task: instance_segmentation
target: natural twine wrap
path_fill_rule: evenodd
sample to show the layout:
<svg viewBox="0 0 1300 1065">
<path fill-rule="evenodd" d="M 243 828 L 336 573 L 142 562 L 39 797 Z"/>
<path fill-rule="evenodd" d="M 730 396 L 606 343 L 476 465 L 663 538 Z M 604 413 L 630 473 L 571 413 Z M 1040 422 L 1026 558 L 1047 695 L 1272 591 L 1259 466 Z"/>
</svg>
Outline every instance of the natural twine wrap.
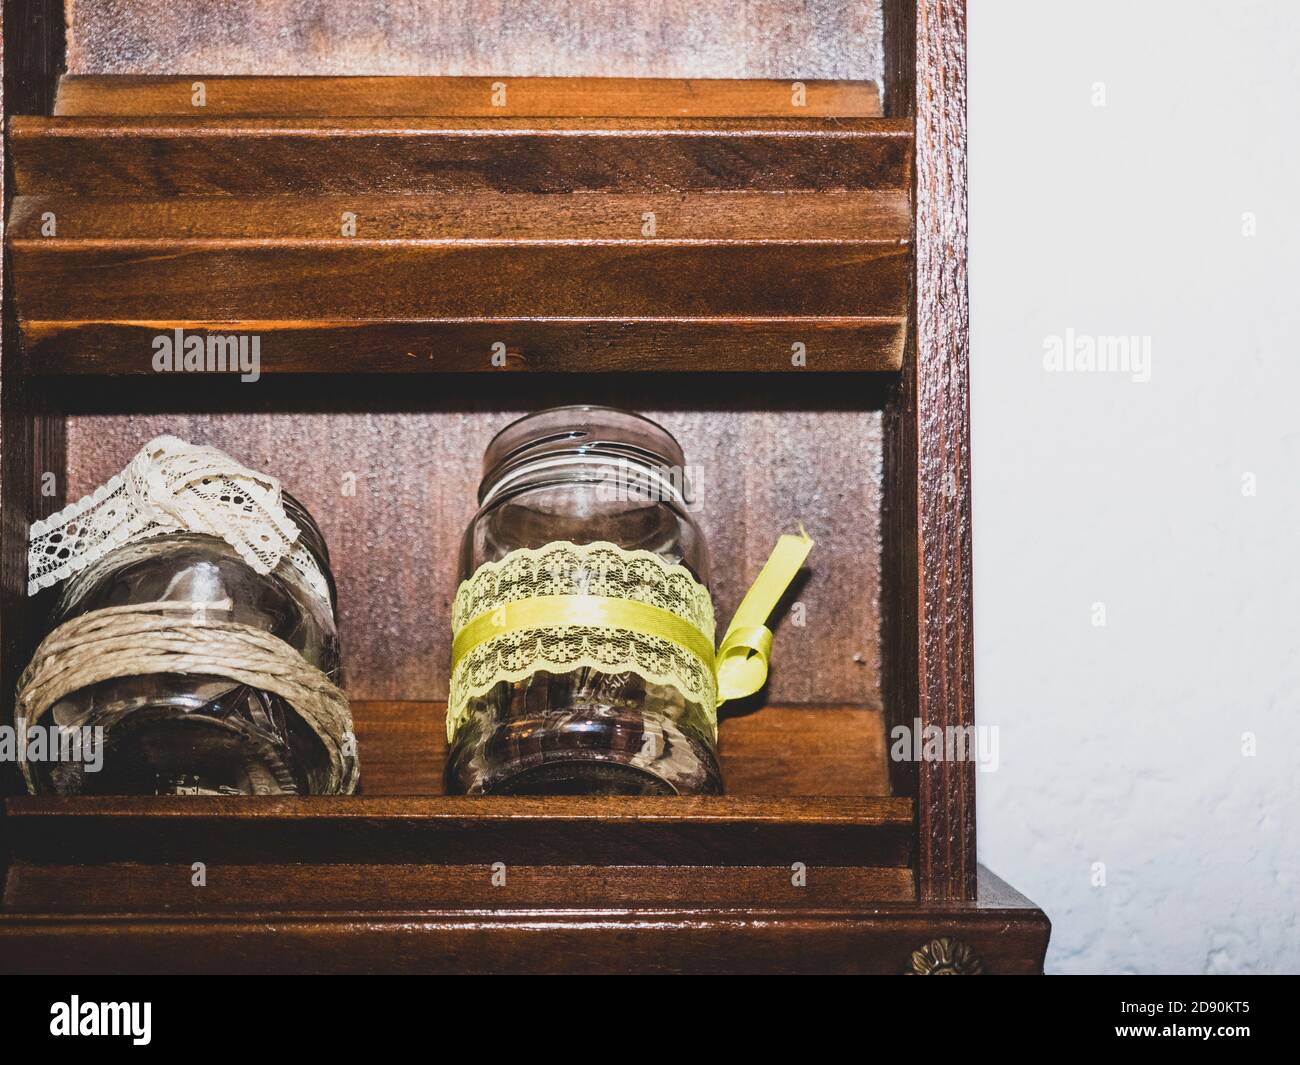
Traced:
<svg viewBox="0 0 1300 1065">
<path fill-rule="evenodd" d="M 20 729 L 35 723 L 61 698 L 101 681 L 129 676 L 172 673 L 220 676 L 284 697 L 321 740 L 329 754 L 330 774 L 325 794 L 351 794 L 357 785 L 358 767 L 351 715 L 346 695 L 290 645 L 259 628 L 215 617 L 231 609 L 228 600 L 217 603 L 166 601 L 112 607 L 89 612 L 59 625 L 43 640 L 19 681 L 16 716 Z M 31 768 L 24 762 L 23 771 L 32 786 Z"/>
</svg>

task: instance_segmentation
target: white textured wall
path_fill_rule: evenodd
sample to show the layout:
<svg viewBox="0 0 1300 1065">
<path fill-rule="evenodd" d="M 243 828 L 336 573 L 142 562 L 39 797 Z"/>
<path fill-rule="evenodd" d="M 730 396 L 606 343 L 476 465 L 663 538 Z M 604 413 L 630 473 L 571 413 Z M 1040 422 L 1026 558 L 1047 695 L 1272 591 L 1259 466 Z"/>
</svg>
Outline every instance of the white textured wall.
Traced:
<svg viewBox="0 0 1300 1065">
<path fill-rule="evenodd" d="M 1054 922 L 1048 972 L 1269 973 L 1299 971 L 1300 768 L 1300 3 L 1251 0 L 970 0 L 970 183 L 977 720 L 1000 728 L 1000 768 L 979 778 L 981 860 L 1040 903 Z M 1079 335 L 1134 334 L 1151 338 L 1150 381 L 1118 373 L 1052 373 L 1044 368 L 1044 339 L 1072 329 Z M 1243 733 L 1256 736 L 1255 757 L 1243 756 Z M 1105 886 L 1094 886 L 1094 862 L 1105 865 Z M 1098 82 L 1104 83 L 1105 106 L 1093 106 Z"/>
</svg>

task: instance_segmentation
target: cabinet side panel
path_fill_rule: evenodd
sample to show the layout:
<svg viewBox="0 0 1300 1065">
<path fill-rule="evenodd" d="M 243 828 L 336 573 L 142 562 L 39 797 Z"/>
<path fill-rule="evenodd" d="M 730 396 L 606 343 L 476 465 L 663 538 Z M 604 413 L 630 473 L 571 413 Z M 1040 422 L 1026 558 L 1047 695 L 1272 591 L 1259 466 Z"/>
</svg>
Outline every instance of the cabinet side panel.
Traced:
<svg viewBox="0 0 1300 1065">
<path fill-rule="evenodd" d="M 915 268 L 912 321 L 902 372 L 885 416 L 884 626 L 884 694 L 892 725 L 966 729 L 974 724 L 968 384 L 968 320 L 966 262 L 966 191 L 965 0 L 887 0 L 885 108 L 888 114 L 915 116 Z M 941 760 L 896 767 L 895 792 L 916 795 L 918 815 L 918 889 L 923 900 L 970 899 L 976 894 L 974 761 Z"/>
<path fill-rule="evenodd" d="M 3 331 L 0 335 L 0 723 L 11 723 L 15 682 L 34 644 L 33 611 L 26 595 L 26 546 L 29 523 L 62 507 L 64 471 L 63 420 L 51 414 L 24 379 L 7 253 L 0 268 L 0 299 Z M 49 114 L 63 58 L 63 9 L 56 0 L 5 0 L 0 17 L 0 45 L 3 69 L 0 123 L 7 128 L 7 119 L 13 114 Z M 3 160 L 3 205 L 6 228 L 13 194 L 12 174 L 7 143 L 0 143 Z M 0 794 L 20 790 L 19 775 L 13 762 L 0 765 Z"/>
</svg>

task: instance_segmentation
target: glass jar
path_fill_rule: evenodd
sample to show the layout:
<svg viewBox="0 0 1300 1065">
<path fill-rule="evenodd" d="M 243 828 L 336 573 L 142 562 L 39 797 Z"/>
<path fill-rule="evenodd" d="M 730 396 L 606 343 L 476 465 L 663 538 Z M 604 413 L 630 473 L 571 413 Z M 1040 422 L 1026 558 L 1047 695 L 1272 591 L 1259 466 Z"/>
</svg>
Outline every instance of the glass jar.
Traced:
<svg viewBox="0 0 1300 1065">
<path fill-rule="evenodd" d="M 331 758 L 319 737 L 283 697 L 224 677 L 169 673 L 109 679 L 87 686 L 57 701 L 41 719 L 64 730 L 103 729 L 100 768 L 91 772 L 85 758 L 35 761 L 28 764 L 36 792 L 57 794 L 152 795 L 174 794 L 273 795 L 319 794 L 326 790 Z M 299 527 L 299 543 L 309 551 L 328 587 L 328 601 L 286 555 L 270 573 L 258 574 L 223 538 L 194 532 L 164 533 L 118 546 L 62 584 L 53 612 L 52 627 L 88 612 L 116 606 L 169 601 L 220 606 L 221 617 L 262 630 L 284 641 L 337 685 L 340 672 L 340 649 L 334 613 L 334 587 L 324 537 L 306 509 L 286 492 L 280 496 L 285 514 Z M 356 775 L 345 766 L 344 779 Z"/>
<path fill-rule="evenodd" d="M 656 422 L 618 409 L 584 405 L 547 409 L 511 423 L 492 440 L 485 453 L 478 509 L 462 540 L 455 628 L 462 628 L 487 606 L 543 596 L 616 596 L 664 605 L 695 622 L 712 655 L 713 623 L 706 544 L 688 509 L 685 459 L 677 441 Z M 458 674 L 453 676 L 447 790 L 472 794 L 717 794 L 723 788 L 716 755 L 716 698 L 671 676 L 685 669 L 700 671 L 702 660 L 661 669 L 643 639 L 625 632 L 543 626 L 501 638 L 506 646 L 460 704 Z M 631 646 L 656 668 L 623 668 L 623 650 Z M 494 581 L 492 591 L 479 596 L 485 576 Z"/>
</svg>

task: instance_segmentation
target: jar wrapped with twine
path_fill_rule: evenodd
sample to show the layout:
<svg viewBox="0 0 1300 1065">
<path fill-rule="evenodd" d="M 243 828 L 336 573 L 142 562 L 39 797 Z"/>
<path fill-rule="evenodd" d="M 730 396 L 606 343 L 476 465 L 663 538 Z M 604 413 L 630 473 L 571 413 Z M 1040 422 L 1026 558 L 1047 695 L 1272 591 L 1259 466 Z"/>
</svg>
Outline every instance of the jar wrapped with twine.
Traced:
<svg viewBox="0 0 1300 1065">
<path fill-rule="evenodd" d="M 353 792 L 358 782 L 358 763 L 348 702 L 339 687 L 340 659 L 328 550 L 312 516 L 272 478 L 245 468 L 218 450 L 162 436 L 148 444 L 122 473 L 78 503 L 34 526 L 29 547 L 30 592 L 58 585 L 50 631 L 20 680 L 16 714 L 23 772 L 31 791 L 55 794 L 328 794 Z"/>
</svg>

